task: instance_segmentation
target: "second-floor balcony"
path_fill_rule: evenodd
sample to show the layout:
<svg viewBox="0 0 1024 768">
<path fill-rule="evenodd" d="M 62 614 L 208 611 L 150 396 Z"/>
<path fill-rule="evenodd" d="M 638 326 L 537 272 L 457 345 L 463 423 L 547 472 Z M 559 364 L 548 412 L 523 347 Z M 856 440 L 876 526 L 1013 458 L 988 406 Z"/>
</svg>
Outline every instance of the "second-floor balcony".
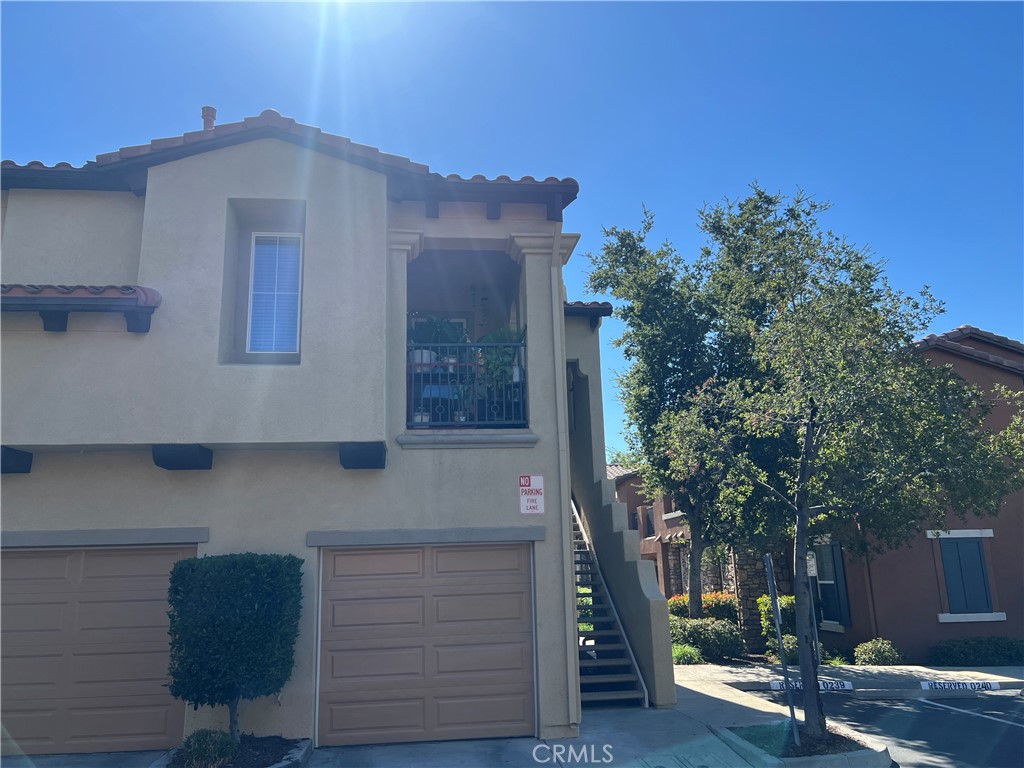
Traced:
<svg viewBox="0 0 1024 768">
<path fill-rule="evenodd" d="M 525 427 L 528 423 L 524 334 L 506 331 L 507 339 L 489 341 L 442 343 L 419 343 L 413 340 L 408 343 L 407 382 L 407 426 L 412 429 L 499 428 Z"/>
</svg>

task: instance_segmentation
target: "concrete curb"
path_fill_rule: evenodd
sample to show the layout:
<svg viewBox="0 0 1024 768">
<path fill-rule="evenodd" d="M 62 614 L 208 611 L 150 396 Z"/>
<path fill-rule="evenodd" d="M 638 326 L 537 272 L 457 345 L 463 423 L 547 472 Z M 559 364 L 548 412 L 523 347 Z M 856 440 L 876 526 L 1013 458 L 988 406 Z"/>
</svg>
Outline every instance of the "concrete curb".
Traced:
<svg viewBox="0 0 1024 768">
<path fill-rule="evenodd" d="M 313 752 L 311 739 L 302 739 L 293 749 L 286 754 L 282 760 L 269 768 L 302 768 L 309 760 Z M 149 768 L 167 768 L 180 748 L 173 748 L 149 765 Z"/>
<path fill-rule="evenodd" d="M 969 698 L 973 698 L 991 692 L 983 690 L 928 690 L 920 687 L 922 680 L 914 680 L 913 688 L 905 684 L 901 686 L 860 687 L 855 684 L 852 690 L 822 690 L 821 693 L 853 694 L 856 698 L 867 699 L 884 699 Z M 740 691 L 751 692 L 778 692 L 771 689 L 771 681 L 722 681 L 722 683 Z M 999 690 L 1018 690 L 1024 696 L 1024 681 L 1018 680 L 1007 681 L 999 680 Z"/>
<path fill-rule="evenodd" d="M 866 744 L 867 748 L 847 753 L 804 757 L 778 758 L 767 753 L 733 733 L 727 728 L 711 727 L 712 732 L 736 753 L 754 768 L 888 768 L 893 762 L 885 743 L 834 723 L 829 723 L 830 729 L 839 734 Z"/>
</svg>

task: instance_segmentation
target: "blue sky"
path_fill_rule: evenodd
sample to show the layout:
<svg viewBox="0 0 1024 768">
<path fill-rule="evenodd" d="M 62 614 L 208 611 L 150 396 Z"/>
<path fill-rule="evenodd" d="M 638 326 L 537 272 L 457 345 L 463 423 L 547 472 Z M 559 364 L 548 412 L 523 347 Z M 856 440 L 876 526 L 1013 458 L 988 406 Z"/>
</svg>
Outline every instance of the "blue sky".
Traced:
<svg viewBox="0 0 1024 768">
<path fill-rule="evenodd" d="M 931 330 L 939 332 L 967 323 L 1019 339 L 1024 332 L 1024 11 L 1022 3 L 454 3 L 444 4 L 2 3 L 2 158 L 81 164 L 100 153 L 201 128 L 200 106 L 215 105 L 224 123 L 273 107 L 288 117 L 424 163 L 442 174 L 576 177 L 581 196 L 565 212 L 565 228 L 583 235 L 565 276 L 570 299 L 585 299 L 586 253 L 601 248 L 603 226 L 638 226 L 644 204 L 658 216 L 654 241 L 670 240 L 683 255 L 694 255 L 704 241 L 696 230 L 696 212 L 703 204 L 743 196 L 754 178 L 768 189 L 792 193 L 799 187 L 835 204 L 823 223 L 886 260 L 891 282 L 908 292 L 929 283 L 948 309 Z M 614 319 L 603 326 L 606 429 L 608 447 L 623 447 L 613 378 L 626 364 L 610 342 L 622 329 Z"/>
</svg>

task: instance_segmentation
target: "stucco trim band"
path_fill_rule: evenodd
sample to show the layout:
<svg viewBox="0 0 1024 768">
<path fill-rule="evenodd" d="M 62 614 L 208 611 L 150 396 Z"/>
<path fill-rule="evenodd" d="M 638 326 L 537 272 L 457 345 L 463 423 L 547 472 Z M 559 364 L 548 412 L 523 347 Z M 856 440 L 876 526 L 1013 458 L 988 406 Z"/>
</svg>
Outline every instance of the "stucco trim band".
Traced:
<svg viewBox="0 0 1024 768">
<path fill-rule="evenodd" d="M 937 614 L 939 623 L 960 623 L 987 622 L 1006 621 L 1006 612 L 993 612 L 991 613 L 967 613 L 959 614 L 941 613 Z"/>
<path fill-rule="evenodd" d="M 546 526 L 522 526 L 516 527 L 437 529 L 381 530 L 359 531 L 340 530 L 308 531 L 305 544 L 310 547 L 325 547 L 444 544 L 542 541 L 546 539 Z"/>
<path fill-rule="evenodd" d="M 178 528 L 100 529 L 63 530 L 57 531 L 3 531 L 0 535 L 0 548 L 12 548 L 72 547 L 183 544 L 195 544 L 209 542 L 209 527 L 183 527 Z"/>
<path fill-rule="evenodd" d="M 481 449 L 486 448 L 531 448 L 539 442 L 539 437 L 536 433 L 484 434 L 464 432 L 456 434 L 404 434 L 396 436 L 396 442 L 404 449 L 455 448 Z"/>
</svg>

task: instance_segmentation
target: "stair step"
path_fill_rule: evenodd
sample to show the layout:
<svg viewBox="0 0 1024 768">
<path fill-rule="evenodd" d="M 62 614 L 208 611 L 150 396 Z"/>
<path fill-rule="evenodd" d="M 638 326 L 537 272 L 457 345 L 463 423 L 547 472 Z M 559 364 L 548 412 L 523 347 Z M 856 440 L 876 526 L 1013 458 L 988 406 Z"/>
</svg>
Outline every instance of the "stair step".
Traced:
<svg viewBox="0 0 1024 768">
<path fill-rule="evenodd" d="M 581 684 L 614 683 L 633 682 L 637 682 L 636 674 L 631 673 L 626 674 L 604 674 L 588 675 L 581 677 Z"/>
<path fill-rule="evenodd" d="M 589 651 L 598 651 L 602 652 L 611 651 L 626 651 L 626 646 L 622 643 L 603 643 L 601 644 L 582 644 L 579 646 L 580 650 Z M 586 639 L 581 637 L 580 639 Z"/>
<path fill-rule="evenodd" d="M 581 668 L 602 667 L 609 667 L 630 666 L 632 661 L 626 656 L 619 658 L 582 658 L 578 661 Z"/>
<path fill-rule="evenodd" d="M 581 692 L 581 701 L 602 701 L 625 700 L 642 700 L 644 696 L 643 692 L 638 690 L 630 691 L 605 691 Z"/>
<path fill-rule="evenodd" d="M 577 620 L 582 623 L 602 623 L 607 624 L 616 622 L 616 618 L 612 616 L 587 616 L 586 618 L 581 617 Z"/>
<path fill-rule="evenodd" d="M 597 637 L 620 636 L 619 630 L 596 630 L 589 630 L 579 631 L 579 636 L 584 638 Z"/>
</svg>

